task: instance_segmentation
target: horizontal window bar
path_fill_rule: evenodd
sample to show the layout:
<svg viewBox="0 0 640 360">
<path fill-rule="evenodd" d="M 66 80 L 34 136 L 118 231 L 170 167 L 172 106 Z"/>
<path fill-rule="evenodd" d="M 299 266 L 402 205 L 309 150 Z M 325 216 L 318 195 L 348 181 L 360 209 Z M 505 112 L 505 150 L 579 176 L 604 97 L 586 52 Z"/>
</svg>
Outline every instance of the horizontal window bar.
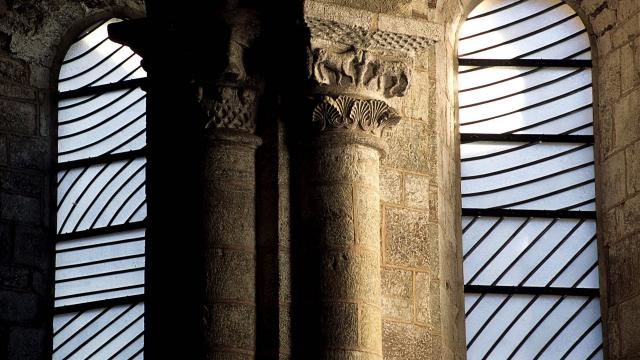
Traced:
<svg viewBox="0 0 640 360">
<path fill-rule="evenodd" d="M 530 210 L 508 209 L 494 209 L 462 208 L 462 216 L 480 216 L 503 217 L 531 217 L 554 218 L 592 219 L 596 218 L 596 211 L 580 211 L 558 210 Z"/>
<path fill-rule="evenodd" d="M 132 222 L 124 224 L 98 228 L 68 233 L 60 234 L 56 235 L 56 241 L 62 241 L 94 236 L 102 235 L 132 230 L 145 228 L 147 226 L 147 222 L 144 219 L 143 221 Z"/>
<path fill-rule="evenodd" d="M 97 94 L 101 94 L 109 92 L 114 91 L 133 88 L 142 87 L 146 84 L 146 78 L 140 78 L 138 79 L 126 80 L 108 84 L 88 87 L 84 87 L 77 89 L 68 91 L 60 92 L 57 95 L 59 100 L 93 95 Z"/>
<path fill-rule="evenodd" d="M 109 163 L 120 160 L 125 160 L 139 157 L 143 157 L 147 155 L 146 148 L 124 152 L 113 154 L 107 154 L 89 158 L 82 159 L 59 163 L 54 165 L 56 171 L 89 166 L 91 165 Z"/>
<path fill-rule="evenodd" d="M 126 304 L 131 304 L 141 302 L 145 300 L 145 294 L 141 294 L 139 295 L 135 295 L 123 297 L 102 300 L 77 304 L 63 306 L 54 308 L 54 313 L 57 314 L 70 313 L 83 311 L 91 309 L 102 308 L 106 308 Z"/>
<path fill-rule="evenodd" d="M 595 288 L 574 288 L 552 287 L 536 287 L 514 286 L 501 286 L 479 285 L 465 285 L 464 288 L 465 293 L 479 293 L 502 294 L 520 294 L 543 295 L 557 295 L 580 296 L 584 296 L 595 297 L 599 296 L 599 289 Z"/>
<path fill-rule="evenodd" d="M 577 143 L 593 143 L 594 139 L 593 135 L 571 135 L 563 134 L 555 135 L 533 134 L 495 134 L 473 133 L 461 133 L 460 136 L 461 142 L 464 143 L 479 141 L 502 141 L 525 142 L 554 142 Z"/>
<path fill-rule="evenodd" d="M 460 66 L 480 66 L 484 67 L 501 66 L 537 67 L 570 67 L 574 68 L 587 67 L 592 67 L 592 60 L 553 59 L 482 59 L 460 58 L 459 57 L 458 62 Z"/>
</svg>

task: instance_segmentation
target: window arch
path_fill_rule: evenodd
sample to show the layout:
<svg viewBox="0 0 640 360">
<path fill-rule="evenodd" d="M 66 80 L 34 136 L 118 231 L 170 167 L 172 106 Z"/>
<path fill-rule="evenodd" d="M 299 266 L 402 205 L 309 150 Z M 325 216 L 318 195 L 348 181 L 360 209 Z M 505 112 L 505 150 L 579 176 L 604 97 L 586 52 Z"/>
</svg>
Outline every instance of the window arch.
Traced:
<svg viewBox="0 0 640 360">
<path fill-rule="evenodd" d="M 146 200 L 145 190 L 146 96 L 140 87 L 146 75 L 140 64 L 140 58 L 129 49 L 108 40 L 107 25 L 121 20 L 113 18 L 97 23 L 82 33 L 70 47 L 61 66 L 58 81 L 57 126 L 55 284 L 53 330 L 53 359 L 143 359 L 145 239 Z"/>
<path fill-rule="evenodd" d="M 459 98 L 463 259 L 467 348 L 469 359 L 603 359 L 599 296 L 594 175 L 591 51 L 587 31 L 576 13 L 561 0 L 485 0 L 470 13 L 459 33 Z"/>
</svg>

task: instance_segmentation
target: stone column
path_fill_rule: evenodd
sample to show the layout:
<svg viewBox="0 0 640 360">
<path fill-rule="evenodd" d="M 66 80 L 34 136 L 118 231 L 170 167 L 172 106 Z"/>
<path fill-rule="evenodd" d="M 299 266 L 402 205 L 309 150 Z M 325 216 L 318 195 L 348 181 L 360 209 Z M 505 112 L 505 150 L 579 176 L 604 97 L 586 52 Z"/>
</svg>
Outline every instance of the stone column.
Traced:
<svg viewBox="0 0 640 360">
<path fill-rule="evenodd" d="M 254 359 L 256 339 L 256 296 L 255 291 L 256 269 L 255 200 L 255 151 L 262 141 L 255 135 L 256 89 L 233 87 L 227 85 L 204 90 L 202 103 L 210 119 L 206 129 L 203 197 L 205 286 L 204 290 L 203 323 L 205 340 L 204 359 Z"/>
<path fill-rule="evenodd" d="M 305 249 L 306 254 L 317 267 L 317 302 L 311 302 L 320 318 L 319 345 L 322 359 L 382 359 L 382 351 L 380 269 L 380 220 L 379 167 L 380 157 L 385 154 L 386 145 L 380 137 L 383 128 L 398 123 L 399 117 L 384 101 L 346 96 L 322 96 L 313 111 L 313 120 L 319 128 L 313 140 L 306 184 L 308 188 L 308 233 L 312 236 Z"/>
<path fill-rule="evenodd" d="M 200 103 L 206 115 L 205 134 L 205 155 L 203 165 L 203 195 L 204 285 L 202 322 L 204 339 L 204 359 L 255 359 L 256 345 L 256 193 L 255 152 L 262 140 L 255 135 L 258 100 L 261 91 L 255 76 L 246 68 L 245 53 L 259 33 L 259 24 L 256 12 L 236 7 L 236 1 L 229 1 L 219 17 L 229 30 L 226 50 L 219 53 L 226 55 L 226 65 L 222 73 L 213 82 L 200 85 Z"/>
</svg>

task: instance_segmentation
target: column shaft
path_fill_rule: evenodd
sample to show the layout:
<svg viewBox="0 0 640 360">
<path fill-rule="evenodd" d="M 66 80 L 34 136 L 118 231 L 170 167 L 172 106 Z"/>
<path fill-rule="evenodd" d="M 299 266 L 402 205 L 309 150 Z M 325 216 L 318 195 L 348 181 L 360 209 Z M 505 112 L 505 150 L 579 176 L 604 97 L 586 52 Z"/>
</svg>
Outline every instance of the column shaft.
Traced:
<svg viewBox="0 0 640 360">
<path fill-rule="evenodd" d="M 381 330 L 380 256 L 380 215 L 379 168 L 380 150 L 383 146 L 381 140 L 371 135 L 352 131 L 326 131 L 319 135 L 310 159 L 307 184 L 309 193 L 307 223 L 311 241 L 307 242 L 305 252 L 311 263 L 317 265 L 318 288 L 310 292 L 317 300 L 311 299 L 310 306 L 317 307 L 313 311 L 319 318 L 319 347 L 321 359 L 382 359 Z"/>
<path fill-rule="evenodd" d="M 205 336 L 205 359 L 254 359 L 256 330 L 255 270 L 256 266 L 255 245 L 255 150 L 260 142 L 259 138 L 245 131 L 217 129 L 212 131 L 207 140 L 204 173 L 203 207 L 204 211 L 204 237 L 205 279 L 203 319 Z"/>
</svg>

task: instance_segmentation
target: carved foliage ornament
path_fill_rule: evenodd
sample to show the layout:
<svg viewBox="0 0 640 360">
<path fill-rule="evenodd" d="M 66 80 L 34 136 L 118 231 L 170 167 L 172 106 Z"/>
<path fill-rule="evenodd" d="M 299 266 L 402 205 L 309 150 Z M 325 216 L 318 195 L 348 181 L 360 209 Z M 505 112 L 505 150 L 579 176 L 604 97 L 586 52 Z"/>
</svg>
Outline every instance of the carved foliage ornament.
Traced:
<svg viewBox="0 0 640 360">
<path fill-rule="evenodd" d="M 313 122 L 317 124 L 321 130 L 335 129 L 358 130 L 373 134 L 377 136 L 381 136 L 384 129 L 395 125 L 400 121 L 400 117 L 394 109 L 387 105 L 384 101 L 369 99 L 358 99 L 347 96 L 338 96 L 336 97 L 324 96 L 314 108 L 312 118 Z"/>
<path fill-rule="evenodd" d="M 256 90 L 249 88 L 240 88 L 224 86 L 219 86 L 212 90 L 214 94 L 207 94 L 203 97 L 201 88 L 200 102 L 207 116 L 207 122 L 204 128 L 213 128 L 243 130 L 254 134 L 256 128 L 257 94 Z"/>
<path fill-rule="evenodd" d="M 350 88 L 358 90 L 380 94 L 387 98 L 400 97 L 405 95 L 410 84 L 410 68 L 406 62 L 378 58 L 374 53 L 354 47 L 342 51 L 322 48 L 315 49 L 313 53 L 313 78 L 321 85 L 325 85 Z"/>
</svg>

